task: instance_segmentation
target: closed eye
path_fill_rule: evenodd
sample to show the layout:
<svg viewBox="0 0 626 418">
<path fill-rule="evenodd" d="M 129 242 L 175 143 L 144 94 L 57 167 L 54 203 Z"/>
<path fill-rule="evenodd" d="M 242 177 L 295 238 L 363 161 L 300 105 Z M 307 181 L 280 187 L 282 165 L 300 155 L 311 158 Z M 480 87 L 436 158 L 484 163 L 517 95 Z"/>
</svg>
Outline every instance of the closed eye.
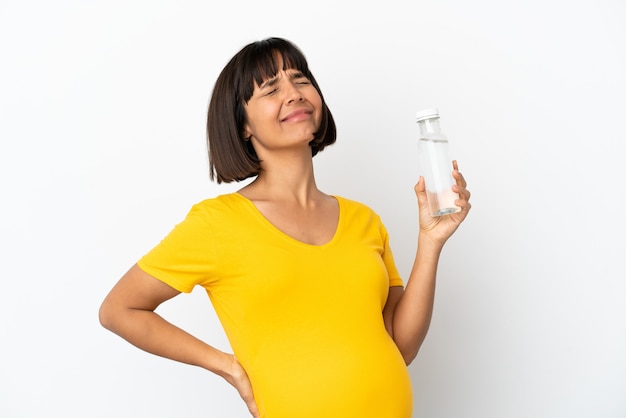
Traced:
<svg viewBox="0 0 626 418">
<path fill-rule="evenodd" d="M 290 78 L 294 83 L 299 84 L 311 84 L 310 81 L 302 72 L 298 71 L 294 71 L 294 72 L 290 74 Z"/>
</svg>

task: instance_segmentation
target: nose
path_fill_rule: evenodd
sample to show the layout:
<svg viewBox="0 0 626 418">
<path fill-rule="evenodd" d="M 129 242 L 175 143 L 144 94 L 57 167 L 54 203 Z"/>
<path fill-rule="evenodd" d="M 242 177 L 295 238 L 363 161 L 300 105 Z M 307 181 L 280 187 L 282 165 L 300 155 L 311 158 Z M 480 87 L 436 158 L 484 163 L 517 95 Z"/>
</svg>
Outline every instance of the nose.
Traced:
<svg viewBox="0 0 626 418">
<path fill-rule="evenodd" d="M 287 104 L 290 104 L 296 102 L 300 102 L 304 100 L 304 99 L 301 93 L 297 87 L 293 82 L 288 82 L 286 87 L 285 100 Z"/>
</svg>

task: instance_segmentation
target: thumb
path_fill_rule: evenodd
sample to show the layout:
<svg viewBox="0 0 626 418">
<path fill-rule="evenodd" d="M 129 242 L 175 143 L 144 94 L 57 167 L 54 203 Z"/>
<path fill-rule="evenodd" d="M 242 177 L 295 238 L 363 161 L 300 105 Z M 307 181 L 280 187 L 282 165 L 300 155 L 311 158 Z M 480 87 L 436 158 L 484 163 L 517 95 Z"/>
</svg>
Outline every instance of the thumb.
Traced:
<svg viewBox="0 0 626 418">
<path fill-rule="evenodd" d="M 416 194 L 418 201 L 420 207 L 427 204 L 427 197 L 426 193 L 425 182 L 423 176 L 420 176 L 418 182 L 414 187 L 414 190 Z"/>
<path fill-rule="evenodd" d="M 245 401 L 249 411 L 253 418 L 260 418 L 260 415 L 255 401 L 253 397 L 252 399 L 244 399 L 244 401 Z"/>
<path fill-rule="evenodd" d="M 252 389 L 248 382 L 244 382 L 246 383 L 239 389 L 240 396 L 246 405 L 251 415 L 255 418 L 259 418 L 260 416 L 256 402 L 253 394 Z"/>
</svg>

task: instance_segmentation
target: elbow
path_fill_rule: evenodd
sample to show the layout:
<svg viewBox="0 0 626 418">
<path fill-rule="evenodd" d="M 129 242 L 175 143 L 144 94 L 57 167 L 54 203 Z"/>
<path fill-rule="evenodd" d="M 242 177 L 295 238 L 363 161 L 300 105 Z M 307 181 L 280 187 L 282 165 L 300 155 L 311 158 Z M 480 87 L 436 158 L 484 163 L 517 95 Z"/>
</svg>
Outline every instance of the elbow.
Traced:
<svg viewBox="0 0 626 418">
<path fill-rule="evenodd" d="M 114 328 L 115 318 L 114 310 L 109 301 L 106 299 L 101 305 L 98 312 L 98 318 L 101 326 L 108 330 L 112 330 Z"/>
<path fill-rule="evenodd" d="M 398 348 L 406 365 L 409 366 L 414 360 L 417 356 L 424 338 L 411 338 L 407 340 L 403 340 L 397 339 L 395 341 Z"/>
<path fill-rule="evenodd" d="M 407 366 L 411 364 L 417 356 L 426 336 L 427 328 L 420 333 L 416 334 L 405 335 L 407 334 L 394 333 L 394 340 Z"/>
<path fill-rule="evenodd" d="M 409 366 L 416 357 L 420 346 L 415 344 L 411 341 L 402 341 L 396 338 L 394 341 L 406 365 Z"/>
<path fill-rule="evenodd" d="M 401 352 L 403 358 L 406 365 L 409 366 L 417 356 L 417 350 L 412 351 L 406 352 Z"/>
</svg>

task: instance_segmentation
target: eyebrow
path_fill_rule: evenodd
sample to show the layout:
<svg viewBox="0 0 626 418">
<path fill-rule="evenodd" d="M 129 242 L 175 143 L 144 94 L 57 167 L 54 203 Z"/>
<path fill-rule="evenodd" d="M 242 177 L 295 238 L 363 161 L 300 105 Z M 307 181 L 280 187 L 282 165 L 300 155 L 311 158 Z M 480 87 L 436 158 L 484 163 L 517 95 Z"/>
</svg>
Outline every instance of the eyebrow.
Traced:
<svg viewBox="0 0 626 418">
<path fill-rule="evenodd" d="M 261 90 L 267 87 L 271 87 L 277 83 L 278 81 L 278 75 L 277 75 L 269 79 L 260 85 L 259 88 Z"/>
<path fill-rule="evenodd" d="M 278 74 L 266 81 L 259 86 L 259 89 L 263 89 L 267 87 L 271 87 L 275 85 L 278 81 L 279 80 L 279 76 Z M 288 76 L 290 80 L 301 78 L 306 78 L 305 74 L 301 71 L 297 70 L 294 71 L 289 73 Z"/>
</svg>

